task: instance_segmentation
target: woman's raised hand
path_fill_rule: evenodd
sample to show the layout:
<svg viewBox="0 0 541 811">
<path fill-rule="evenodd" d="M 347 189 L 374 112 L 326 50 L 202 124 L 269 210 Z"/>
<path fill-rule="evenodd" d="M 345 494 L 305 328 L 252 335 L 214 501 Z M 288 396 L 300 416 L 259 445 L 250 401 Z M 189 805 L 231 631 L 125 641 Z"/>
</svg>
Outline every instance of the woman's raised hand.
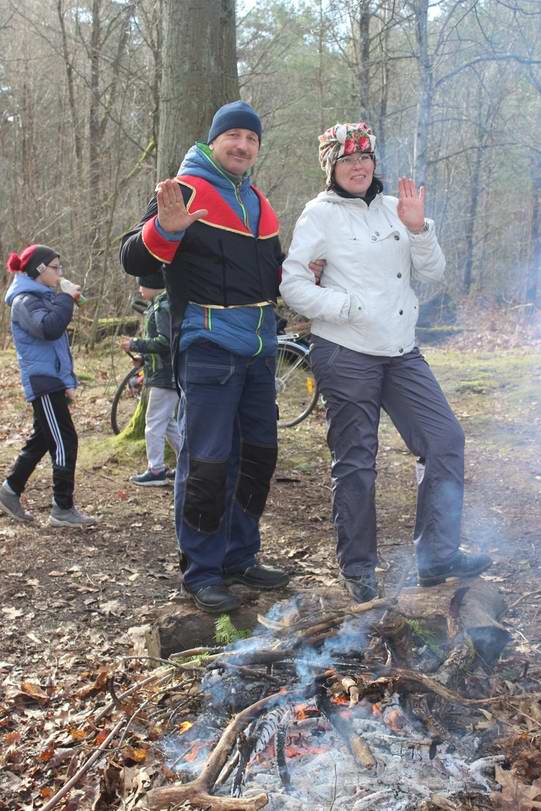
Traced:
<svg viewBox="0 0 541 811">
<path fill-rule="evenodd" d="M 159 224 L 165 231 L 170 232 L 184 231 L 195 221 L 205 216 L 208 212 L 206 209 L 201 209 L 192 213 L 188 213 L 185 206 L 181 187 L 177 181 L 172 179 L 168 179 L 158 183 L 156 188 L 157 196 L 158 216 Z"/>
<path fill-rule="evenodd" d="M 424 214 L 424 210 L 425 188 L 421 186 L 418 192 L 415 183 L 412 179 L 403 177 L 399 179 L 399 200 L 397 210 L 399 218 L 409 231 L 415 233 L 419 233 L 423 230 L 425 221 Z"/>
</svg>

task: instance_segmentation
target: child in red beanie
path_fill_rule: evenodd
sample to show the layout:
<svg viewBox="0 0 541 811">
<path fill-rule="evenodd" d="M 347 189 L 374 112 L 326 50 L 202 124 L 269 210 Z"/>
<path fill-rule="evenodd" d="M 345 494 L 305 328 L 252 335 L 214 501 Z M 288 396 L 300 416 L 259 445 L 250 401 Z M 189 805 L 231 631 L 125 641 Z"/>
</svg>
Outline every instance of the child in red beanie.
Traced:
<svg viewBox="0 0 541 811">
<path fill-rule="evenodd" d="M 49 522 L 53 526 L 83 527 L 96 523 L 96 519 L 82 513 L 74 506 L 73 498 L 78 439 L 68 406 L 77 385 L 66 329 L 73 316 L 74 302 L 80 295 L 80 287 L 69 282 L 64 282 L 64 292 L 55 293 L 63 271 L 58 252 L 45 245 L 34 244 L 29 246 L 19 255 L 12 253 L 8 258 L 7 269 L 15 275 L 4 300 L 11 308 L 11 325 L 25 397 L 32 405 L 34 415 L 33 432 L 26 442 L 6 479 L 0 488 L 0 509 L 20 522 L 31 522 L 34 517 L 21 506 L 20 497 L 33 471 L 46 452 L 50 453 L 53 469 L 53 502 Z"/>
</svg>

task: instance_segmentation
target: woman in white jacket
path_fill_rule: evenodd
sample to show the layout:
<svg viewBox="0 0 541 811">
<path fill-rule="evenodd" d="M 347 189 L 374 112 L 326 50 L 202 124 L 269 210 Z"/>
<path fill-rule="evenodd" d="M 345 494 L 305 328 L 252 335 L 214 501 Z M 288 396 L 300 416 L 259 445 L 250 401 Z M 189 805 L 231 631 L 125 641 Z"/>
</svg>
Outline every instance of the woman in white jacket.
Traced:
<svg viewBox="0 0 541 811">
<path fill-rule="evenodd" d="M 399 182 L 399 199 L 384 195 L 382 182 L 375 176 L 375 136 L 365 123 L 335 125 L 320 136 L 319 161 L 326 175 L 326 190 L 308 203 L 296 225 L 288 257 L 284 264 L 281 295 L 289 306 L 312 321 L 312 364 L 326 406 L 329 446 L 332 454 L 333 520 L 336 528 L 338 563 L 348 591 L 358 603 L 377 596 L 375 568 L 377 562 L 375 496 L 377 440 L 381 407 L 386 411 L 410 450 L 424 460 L 424 472 L 418 487 L 415 539 L 419 585 L 433 586 L 452 576 L 475 577 L 492 563 L 486 554 L 468 554 L 459 549 L 464 473 L 464 435 L 425 359 L 414 344 L 419 303 L 410 283 L 412 278 L 431 282 L 443 278 L 445 260 L 435 234 L 434 223 L 424 217 L 424 188 L 418 192 L 413 181 L 403 178 Z M 317 258 L 325 261 L 320 281 L 307 265 Z"/>
</svg>

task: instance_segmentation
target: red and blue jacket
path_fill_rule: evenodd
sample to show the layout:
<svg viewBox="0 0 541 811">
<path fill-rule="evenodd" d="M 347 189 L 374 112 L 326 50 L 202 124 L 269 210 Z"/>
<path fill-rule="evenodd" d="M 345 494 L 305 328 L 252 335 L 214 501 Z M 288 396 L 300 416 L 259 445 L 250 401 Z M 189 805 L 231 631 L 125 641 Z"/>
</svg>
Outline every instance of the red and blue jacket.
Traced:
<svg viewBox="0 0 541 811">
<path fill-rule="evenodd" d="M 140 223 L 123 237 L 121 249 L 121 261 L 126 272 L 139 277 L 163 268 L 167 291 L 170 302 L 175 336 L 180 334 L 180 351 L 195 340 L 203 338 L 242 356 L 269 356 L 276 351 L 276 331 L 273 305 L 278 295 L 279 276 L 283 257 L 278 236 L 278 220 L 267 199 L 247 178 L 237 181 L 214 162 L 207 145 L 197 144 L 189 150 L 180 168 L 177 178 L 182 190 L 187 211 L 207 209 L 208 215 L 193 223 L 185 232 L 165 233 L 158 222 L 156 197 L 152 198 Z"/>
</svg>

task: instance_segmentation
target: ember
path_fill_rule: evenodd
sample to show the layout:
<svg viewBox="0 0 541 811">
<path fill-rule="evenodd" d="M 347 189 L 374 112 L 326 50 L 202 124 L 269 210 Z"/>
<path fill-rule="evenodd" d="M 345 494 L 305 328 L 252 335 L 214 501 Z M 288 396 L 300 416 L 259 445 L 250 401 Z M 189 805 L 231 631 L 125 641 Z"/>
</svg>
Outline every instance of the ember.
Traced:
<svg viewBox="0 0 541 811">
<path fill-rule="evenodd" d="M 271 802 L 270 808 L 282 811 L 299 811 L 307 806 L 316 809 L 332 807 L 336 810 L 406 811 L 433 797 L 451 798 L 469 792 L 486 796 L 492 787 L 494 759 L 483 759 L 484 769 L 479 769 L 480 738 L 475 731 L 473 709 L 484 701 L 454 692 L 434 677 L 396 665 L 393 669 L 394 629 L 399 633 L 409 626 L 380 599 L 371 603 L 317 616 L 311 611 L 292 613 L 290 604 L 283 625 L 276 613 L 268 623 L 262 618 L 266 632 L 212 657 L 205 679 L 209 691 L 204 704 L 225 717 L 232 716 L 195 781 L 155 790 L 148 795 L 151 810 L 188 800 L 194 807 L 254 811 Z M 198 738 L 183 758 L 184 763 L 196 759 L 219 730 L 203 723 L 204 714 L 194 723 Z M 449 684 L 449 647 L 443 648 L 439 662 L 445 668 L 445 684 Z M 222 794 L 228 791 L 235 799 L 226 801 Z M 185 722 L 179 726 L 182 733 L 190 731 Z M 372 609 L 371 622 L 363 616 Z M 434 670 L 439 663 L 433 651 Z"/>
</svg>

